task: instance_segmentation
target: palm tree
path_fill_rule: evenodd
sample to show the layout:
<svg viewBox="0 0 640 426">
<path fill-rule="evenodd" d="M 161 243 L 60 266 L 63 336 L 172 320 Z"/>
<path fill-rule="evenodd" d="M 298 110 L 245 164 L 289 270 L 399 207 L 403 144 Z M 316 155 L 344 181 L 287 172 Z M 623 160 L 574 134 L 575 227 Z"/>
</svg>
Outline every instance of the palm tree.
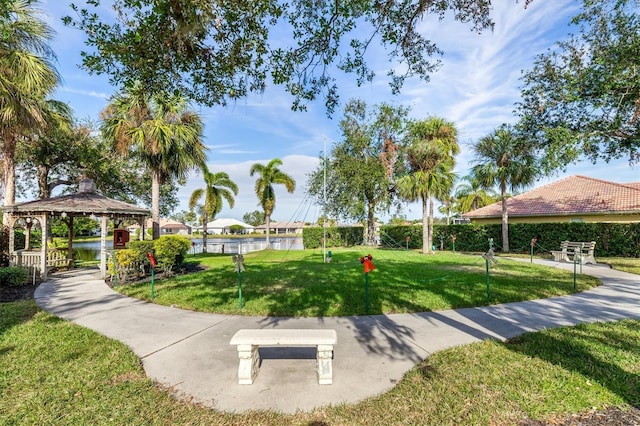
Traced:
<svg viewBox="0 0 640 426">
<path fill-rule="evenodd" d="M 282 171 L 277 167 L 282 165 L 282 161 L 277 158 L 270 161 L 266 166 L 260 163 L 256 163 L 251 166 L 250 173 L 250 177 L 257 173 L 259 176 L 256 181 L 255 188 L 255 192 L 257 196 L 265 214 L 266 224 L 266 246 L 270 247 L 270 225 L 271 215 L 275 207 L 276 200 L 273 185 L 278 184 L 284 185 L 289 193 L 294 193 L 296 183 L 294 179 Z"/>
<path fill-rule="evenodd" d="M 406 154 L 409 170 L 409 174 L 399 179 L 397 185 L 399 194 L 411 202 L 421 198 L 423 213 L 422 217 L 423 227 L 423 254 L 431 253 L 431 248 L 433 244 L 433 226 L 434 198 L 443 198 L 450 192 L 455 180 L 455 175 L 452 171 L 455 165 L 455 155 L 459 153 L 459 147 L 457 141 L 457 131 L 454 124 L 438 117 L 432 117 L 426 120 L 412 123 L 408 131 L 410 142 Z"/>
<path fill-rule="evenodd" d="M 17 148 L 16 154 L 18 161 L 23 166 L 32 166 L 35 171 L 36 180 L 38 185 L 38 199 L 50 198 L 53 189 L 60 185 L 68 185 L 76 182 L 75 176 L 50 180 L 50 173 L 55 168 L 59 168 L 63 163 L 78 162 L 77 154 L 79 149 L 84 149 L 86 145 L 85 137 L 86 129 L 76 126 L 74 122 L 72 109 L 68 104 L 53 100 L 48 100 L 44 105 L 43 113 L 47 123 L 47 127 L 22 138 L 22 142 Z"/>
<path fill-rule="evenodd" d="M 139 83 L 114 96 L 102 115 L 103 121 L 102 130 L 106 139 L 112 141 L 114 148 L 121 154 L 127 154 L 140 159 L 150 172 L 152 184 L 152 209 L 153 239 L 157 239 L 159 235 L 160 195 L 160 186 L 173 180 L 184 180 L 189 171 L 198 167 L 203 168 L 206 158 L 206 148 L 202 141 L 203 124 L 200 115 L 189 110 L 186 99 L 178 94 L 159 93 L 147 94 Z"/>
<path fill-rule="evenodd" d="M 438 207 L 438 211 L 444 215 L 445 215 L 447 225 L 450 225 L 451 217 L 454 211 L 456 199 L 451 193 L 450 191 L 438 198 L 438 202 L 439 200 L 442 204 Z"/>
<path fill-rule="evenodd" d="M 433 197 L 437 194 L 443 194 L 450 191 L 456 176 L 452 171 L 454 164 L 452 159 L 445 158 L 438 146 L 423 143 L 422 147 L 430 149 L 430 153 L 423 150 L 422 167 L 412 168 L 412 172 L 397 180 L 398 193 L 409 201 L 421 200 L 422 206 L 423 244 L 423 254 L 431 253 L 433 237 Z M 417 160 L 416 153 L 409 148 L 409 157 Z"/>
<path fill-rule="evenodd" d="M 495 185 L 499 186 L 502 206 L 502 248 L 503 252 L 509 252 L 508 223 L 507 196 L 507 187 L 514 191 L 525 187 L 533 183 L 538 175 L 536 165 L 536 160 L 532 152 L 521 140 L 517 138 L 516 134 L 510 126 L 503 125 L 495 131 L 479 140 L 473 147 L 475 154 L 475 164 L 472 169 L 473 174 L 485 188 L 490 188 Z"/>
<path fill-rule="evenodd" d="M 35 2 L 16 0 L 3 1 L 3 8 L 0 12 L 0 83 L 0 140 L 2 144 L 0 155 L 2 159 L 2 178 L 4 186 L 4 205 L 11 205 L 15 203 L 15 157 L 16 147 L 22 136 L 30 134 L 33 130 L 46 125 L 45 112 L 47 108 L 46 98 L 51 94 L 59 82 L 59 75 L 50 61 L 54 56 L 48 44 L 53 34 L 49 26 L 37 17 L 39 12 L 34 6 Z"/>
<path fill-rule="evenodd" d="M 203 225 L 203 253 L 205 253 L 207 244 L 207 223 L 211 220 L 215 219 L 215 216 L 222 210 L 224 198 L 232 209 L 235 203 L 234 195 L 238 195 L 238 187 L 230 178 L 227 173 L 223 172 L 212 173 L 205 167 L 203 170 L 203 176 L 206 188 L 196 189 L 192 194 L 189 201 L 189 208 L 191 212 L 198 207 Z M 198 202 L 204 195 L 204 204 L 198 206 Z"/>
<path fill-rule="evenodd" d="M 460 213 L 466 213 L 493 203 L 499 200 L 501 198 L 490 188 L 484 188 L 477 177 L 473 175 L 467 175 L 462 178 L 462 182 L 456 187 L 455 197 L 457 200 L 457 206 Z"/>
</svg>

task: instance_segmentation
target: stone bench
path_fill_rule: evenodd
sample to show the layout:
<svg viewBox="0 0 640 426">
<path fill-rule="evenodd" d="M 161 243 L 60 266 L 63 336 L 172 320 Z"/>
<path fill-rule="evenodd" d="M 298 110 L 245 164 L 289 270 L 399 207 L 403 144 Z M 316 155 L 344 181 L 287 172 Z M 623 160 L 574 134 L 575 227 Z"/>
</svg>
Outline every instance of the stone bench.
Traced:
<svg viewBox="0 0 640 426">
<path fill-rule="evenodd" d="M 317 346 L 316 362 L 318 379 L 318 384 L 332 384 L 332 369 L 333 347 L 337 342 L 337 335 L 335 330 L 327 329 L 241 329 L 230 339 L 230 345 L 237 345 L 239 359 L 238 378 L 238 384 L 252 384 L 258 373 L 260 363 L 259 346 Z"/>
<path fill-rule="evenodd" d="M 551 251 L 551 253 L 554 257 L 554 261 L 560 262 L 563 261 L 569 262 L 578 261 L 582 264 L 590 263 L 595 264 L 597 263 L 594 256 L 594 252 L 596 243 L 595 241 L 587 242 L 580 242 L 562 241 L 560 247 L 560 251 Z M 573 259 L 568 258 L 570 255 L 574 255 Z"/>
</svg>

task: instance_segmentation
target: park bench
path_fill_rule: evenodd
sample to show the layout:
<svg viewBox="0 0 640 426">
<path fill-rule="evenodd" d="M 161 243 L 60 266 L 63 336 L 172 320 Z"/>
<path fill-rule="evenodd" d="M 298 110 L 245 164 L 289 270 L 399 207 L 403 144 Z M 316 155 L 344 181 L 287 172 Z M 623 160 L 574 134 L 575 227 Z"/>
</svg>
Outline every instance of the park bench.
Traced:
<svg viewBox="0 0 640 426">
<path fill-rule="evenodd" d="M 337 335 L 335 330 L 329 329 L 241 329 L 230 339 L 230 345 L 237 345 L 239 359 L 238 378 L 238 384 L 252 384 L 258 373 L 260 363 L 259 346 L 317 346 L 316 363 L 318 384 L 332 384 L 332 369 L 333 347 L 337 342 Z"/>
<path fill-rule="evenodd" d="M 594 256 L 594 252 L 596 243 L 595 241 L 587 242 L 580 242 L 562 241 L 560 245 L 560 250 L 551 252 L 554 257 L 554 261 L 560 262 L 564 261 L 568 262 L 577 261 L 583 264 L 590 263 L 595 264 L 597 263 Z M 572 259 L 568 256 L 573 256 Z"/>
</svg>

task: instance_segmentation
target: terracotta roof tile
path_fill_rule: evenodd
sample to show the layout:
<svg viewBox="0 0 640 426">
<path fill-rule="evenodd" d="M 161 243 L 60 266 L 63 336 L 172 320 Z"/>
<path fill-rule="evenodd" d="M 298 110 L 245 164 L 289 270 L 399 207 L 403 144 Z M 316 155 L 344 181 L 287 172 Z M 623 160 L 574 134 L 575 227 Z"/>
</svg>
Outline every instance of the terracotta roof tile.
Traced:
<svg viewBox="0 0 640 426">
<path fill-rule="evenodd" d="M 509 216 L 539 216 L 581 214 L 613 214 L 636 213 L 640 212 L 640 182 L 627 184 L 620 184 L 578 175 L 574 175 L 540 187 L 508 199 L 507 203 Z M 501 217 L 501 203 L 499 202 L 467 213 L 462 216 L 471 218 Z"/>
</svg>

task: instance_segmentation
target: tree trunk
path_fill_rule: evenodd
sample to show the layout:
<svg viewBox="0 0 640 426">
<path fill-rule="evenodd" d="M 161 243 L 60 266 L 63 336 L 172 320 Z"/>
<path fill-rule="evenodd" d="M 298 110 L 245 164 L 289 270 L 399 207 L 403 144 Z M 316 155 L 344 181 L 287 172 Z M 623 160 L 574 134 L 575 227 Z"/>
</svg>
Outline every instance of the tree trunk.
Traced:
<svg viewBox="0 0 640 426">
<path fill-rule="evenodd" d="M 203 244 L 202 253 L 206 253 L 207 251 L 207 242 L 208 224 L 207 226 L 208 221 L 208 217 L 205 213 L 203 216 Z"/>
<path fill-rule="evenodd" d="M 266 227 L 266 248 L 269 249 L 270 247 L 270 220 L 271 214 L 266 212 L 265 211 Z"/>
<path fill-rule="evenodd" d="M 50 198 L 50 193 L 49 186 L 47 180 L 49 169 L 44 166 L 38 166 L 36 169 L 37 185 L 38 183 L 39 194 L 38 198 L 41 199 Z"/>
<path fill-rule="evenodd" d="M 2 175 L 4 187 L 4 194 L 3 205 L 7 206 L 15 204 L 15 155 L 16 139 L 11 135 L 3 137 L 2 152 L 1 150 L 2 166 Z M 8 236 L 8 229 L 9 217 L 7 213 L 3 211 L 3 226 Z"/>
<path fill-rule="evenodd" d="M 49 198 L 51 194 L 47 180 L 49 168 L 45 166 L 37 166 L 36 171 L 36 176 L 38 187 L 38 199 L 42 199 Z M 48 220 L 47 231 L 46 229 L 47 236 L 47 240 L 49 243 L 53 243 L 53 237 L 51 227 L 52 223 Z"/>
<path fill-rule="evenodd" d="M 155 240 L 159 238 L 160 234 L 159 215 L 160 217 L 160 181 L 159 176 L 157 171 L 151 171 L 152 181 L 152 239 Z"/>
<path fill-rule="evenodd" d="M 422 254 L 429 254 L 428 247 L 428 231 L 429 233 L 428 224 L 428 202 L 427 197 L 421 195 L 422 207 L 422 225 L 423 229 L 422 236 Z"/>
<path fill-rule="evenodd" d="M 375 221 L 374 212 L 375 206 L 373 202 L 369 201 L 368 203 L 367 220 L 367 245 L 373 246 L 375 242 Z"/>
<path fill-rule="evenodd" d="M 433 253 L 433 237 L 434 215 L 434 198 L 430 196 L 429 201 L 429 218 L 428 241 L 428 245 L 429 253 Z"/>
<path fill-rule="evenodd" d="M 501 182 L 501 192 L 502 214 L 502 251 L 506 253 L 510 251 L 509 244 L 508 221 L 507 199 L 506 194 L 506 182 Z"/>
</svg>

